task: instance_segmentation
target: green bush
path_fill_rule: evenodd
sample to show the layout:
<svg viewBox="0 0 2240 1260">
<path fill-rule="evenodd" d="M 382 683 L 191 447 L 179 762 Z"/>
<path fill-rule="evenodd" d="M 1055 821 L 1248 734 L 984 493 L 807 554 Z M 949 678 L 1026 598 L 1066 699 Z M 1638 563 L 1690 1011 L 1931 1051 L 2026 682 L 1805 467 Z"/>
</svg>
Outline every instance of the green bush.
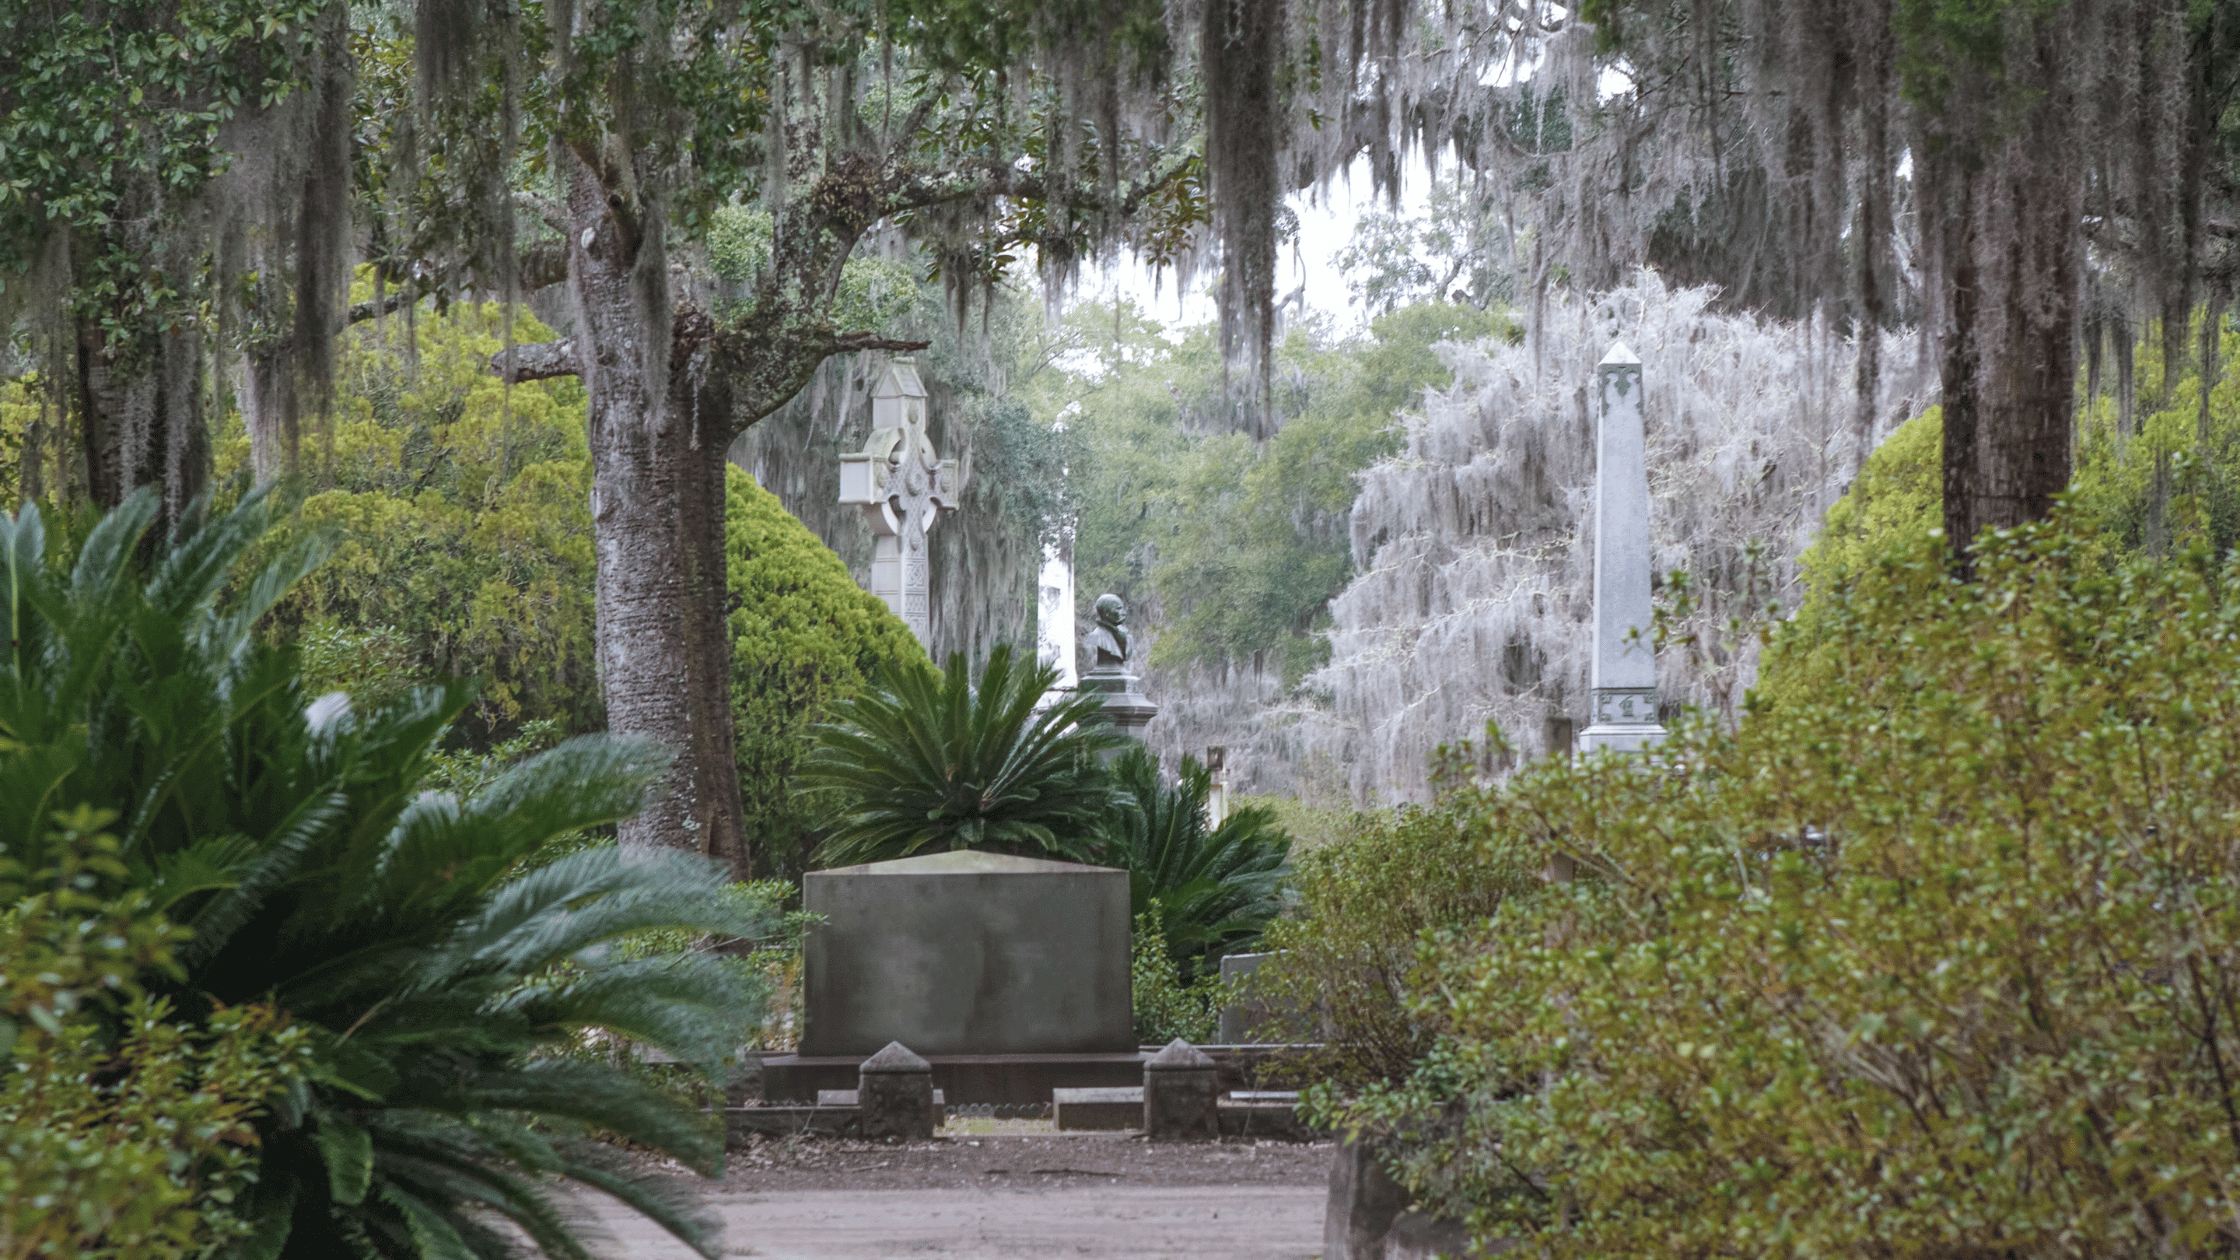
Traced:
<svg viewBox="0 0 2240 1260">
<path fill-rule="evenodd" d="M 468 796 L 422 790 L 437 743 L 471 700 L 466 686 L 423 688 L 374 713 L 304 695 L 293 652 L 264 643 L 253 628 L 312 564 L 314 552 L 291 546 L 260 572 L 237 572 L 267 526 L 261 494 L 176 541 L 143 571 L 136 559 L 156 501 L 143 491 L 99 523 L 79 546 L 50 549 L 36 508 L 0 518 L 0 617 L 12 628 L 0 678 L 0 853 L 34 871 L 54 863 L 48 815 L 62 801 L 115 802 L 120 843 L 113 865 L 83 872 L 85 892 L 104 899 L 143 893 L 149 906 L 188 930 L 171 973 L 149 972 L 141 981 L 207 1030 L 228 1007 L 268 1002 L 309 1032 L 312 1072 L 255 1122 L 255 1197 L 240 1208 L 263 1255 L 508 1256 L 501 1220 L 549 1256 L 582 1254 L 564 1201 L 571 1183 L 611 1193 L 710 1256 L 714 1245 L 696 1212 L 589 1135 L 605 1132 L 711 1173 L 722 1164 L 722 1123 L 608 1067 L 563 1057 L 588 1035 L 625 1036 L 710 1072 L 748 1039 L 759 1002 L 748 973 L 711 951 L 638 957 L 620 946 L 651 929 L 750 937 L 765 927 L 713 865 L 684 854 L 588 848 L 533 867 L 526 860 L 555 838 L 608 823 L 637 809 L 663 758 L 646 744 L 580 737 L 523 762 Z"/>
<path fill-rule="evenodd" d="M 1135 1035 L 1139 1045 L 1163 1045 L 1177 1038 L 1195 1045 L 1210 1044 L 1217 1038 L 1222 987 L 1218 975 L 1189 976 L 1176 960 L 1160 926 L 1160 907 L 1156 901 L 1134 919 L 1131 966 L 1132 1001 Z"/>
<path fill-rule="evenodd" d="M 1539 887 L 1537 861 L 1521 847 L 1507 845 L 1450 793 L 1428 808 L 1410 806 L 1387 814 L 1358 816 L 1348 838 L 1301 856 L 1292 881 L 1296 903 L 1267 928 L 1262 947 L 1278 954 L 1255 973 L 1251 987 L 1264 1001 L 1309 1015 L 1316 1026 L 1286 1029 L 1289 1040 L 1325 1043 L 1315 1066 L 1318 1075 L 1348 1088 L 1406 1077 L 1434 1043 L 1436 1027 L 1411 1010 L 1409 984 L 1416 967 L 1419 938 L 1483 921 L 1514 897 Z M 1469 763 L 1466 745 L 1455 753 L 1457 765 Z"/>
<path fill-rule="evenodd" d="M 2216 566 L 2201 546 L 2166 560 L 2107 561 L 2100 538 L 2065 520 L 1985 538 L 1974 586 L 1950 578 L 1940 539 L 1878 556 L 1850 592 L 1830 595 L 1818 643 L 1825 682 L 1808 696 L 1751 711 L 1735 732 L 1684 722 L 1652 765 L 1613 756 L 1545 762 L 1504 786 L 1460 788 L 1445 807 L 1492 862 L 1573 860 L 1577 879 L 1503 901 L 1481 927 L 1424 941 L 1408 994 L 1439 1041 L 1409 1080 L 1328 1109 L 1344 1122 L 1400 1142 L 1402 1175 L 1436 1207 L 1545 1256 L 2231 1256 L 2240 1195 L 2240 843 L 2240 561 Z"/>
<path fill-rule="evenodd" d="M 477 747 L 507 737 L 526 721 L 554 720 L 569 734 L 600 728 L 602 711 L 593 648 L 595 565 L 588 503 L 591 477 L 581 383 L 569 378 L 508 386 L 487 369 L 489 357 L 504 348 L 508 313 L 499 303 L 455 303 L 448 312 L 360 324 L 341 337 L 333 411 L 322 432 L 305 434 L 299 510 L 278 522 L 265 548 L 272 553 L 313 535 L 327 541 L 328 562 L 294 586 L 273 610 L 272 630 L 302 644 L 308 688 L 346 690 L 367 710 L 439 677 L 475 678 L 482 683 L 459 735 Z M 246 470 L 249 444 L 237 421 L 216 448 L 220 485 Z M 530 343 L 554 336 L 517 307 L 510 315 L 513 340 Z"/>
<path fill-rule="evenodd" d="M 898 858 L 921 851 L 971 850 L 1080 858 L 1092 853 L 1094 831 L 1116 803 L 1100 754 L 1125 742 L 1100 716 L 1101 696 L 1082 691 L 1040 708 L 1057 680 L 1056 672 L 1000 643 L 992 650 L 975 688 L 962 654 L 952 655 L 944 672 L 924 665 L 900 664 L 873 689 L 833 706 L 833 720 L 815 729 L 818 745 L 796 773 L 799 783 L 829 793 L 831 833 L 816 857 L 825 866 Z"/>
<path fill-rule="evenodd" d="M 904 665 L 925 663 L 925 653 L 907 627 L 880 599 L 859 588 L 837 555 L 740 469 L 728 470 L 726 518 L 728 621 L 733 657 L 732 691 L 740 782 L 748 840 L 757 870 L 779 878 L 798 879 L 818 839 L 818 810 L 795 783 L 795 771 L 810 747 L 810 727 L 829 716 L 831 704 L 860 694 L 869 678 Z"/>
<path fill-rule="evenodd" d="M 1160 782 L 1158 758 L 1140 744 L 1121 753 L 1111 768 L 1122 802 L 1096 834 L 1097 861 L 1129 872 L 1132 916 L 1151 915 L 1173 962 L 1187 978 L 1218 971 L 1218 958 L 1227 953 L 1248 951 L 1282 906 L 1280 889 L 1289 872 L 1290 837 L 1276 826 L 1272 810 L 1250 805 L 1234 811 L 1217 827 L 1207 826 L 1211 776 L 1194 758 L 1183 757 L 1179 782 L 1170 788 Z"/>
<path fill-rule="evenodd" d="M 105 900 L 85 888 L 121 871 L 117 839 L 101 830 L 111 817 L 82 807 L 57 817 L 46 848 L 54 865 L 32 872 L 0 853 L 0 980 L 0 1256 L 59 1255 L 134 1259 L 199 1256 L 249 1232 L 231 1206 L 251 1185 L 255 1122 L 272 1096 L 299 1086 L 310 1064 L 308 1030 L 289 1026 L 268 1006 L 244 1005 L 216 1011 L 201 1028 L 177 1018 L 167 1000 L 150 997 L 137 981 L 141 973 L 173 965 L 173 948 L 183 934 L 163 921 L 138 890 Z"/>
</svg>

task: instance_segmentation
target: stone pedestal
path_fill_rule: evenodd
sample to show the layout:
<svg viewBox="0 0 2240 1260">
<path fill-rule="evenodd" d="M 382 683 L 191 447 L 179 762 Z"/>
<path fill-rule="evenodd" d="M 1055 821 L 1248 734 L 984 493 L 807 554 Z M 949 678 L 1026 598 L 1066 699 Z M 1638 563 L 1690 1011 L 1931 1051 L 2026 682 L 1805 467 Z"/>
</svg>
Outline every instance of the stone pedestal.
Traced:
<svg viewBox="0 0 2240 1260">
<path fill-rule="evenodd" d="M 1104 717 L 1123 734 L 1140 741 L 1144 730 L 1159 711 L 1159 706 L 1138 690 L 1139 677 L 1119 669 L 1093 669 L 1083 675 L 1080 684 L 1082 690 L 1097 692 L 1102 696 Z"/>
<path fill-rule="evenodd" d="M 867 1138 L 927 1139 L 934 1135 L 936 1104 L 930 1063 L 897 1042 L 891 1042 L 877 1054 L 864 1061 L 860 1067 L 857 1100 L 862 1135 Z"/>
<path fill-rule="evenodd" d="M 1145 1063 L 1143 1098 L 1144 1130 L 1151 1140 L 1216 1140 L 1220 1135 L 1218 1071 L 1214 1059 L 1178 1038 Z"/>
</svg>

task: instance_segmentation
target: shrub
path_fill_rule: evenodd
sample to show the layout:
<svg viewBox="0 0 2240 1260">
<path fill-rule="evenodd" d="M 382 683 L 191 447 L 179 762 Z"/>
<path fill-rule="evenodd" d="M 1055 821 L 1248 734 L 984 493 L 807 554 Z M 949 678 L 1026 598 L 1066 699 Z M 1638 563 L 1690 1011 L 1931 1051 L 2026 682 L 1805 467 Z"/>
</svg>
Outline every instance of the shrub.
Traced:
<svg viewBox="0 0 2240 1260">
<path fill-rule="evenodd" d="M 588 503 L 591 477 L 581 383 L 566 378 L 509 386 L 488 370 L 488 357 L 504 348 L 508 311 L 497 303 L 454 303 L 446 314 L 359 324 L 340 339 L 334 407 L 324 433 L 305 436 L 300 509 L 277 523 L 265 547 L 272 555 L 309 536 L 327 542 L 328 562 L 292 587 L 273 609 L 273 630 L 303 643 L 313 690 L 347 689 L 365 710 L 437 678 L 466 676 L 482 682 L 460 734 L 475 746 L 504 738 L 524 722 L 547 718 L 571 733 L 599 728 L 601 711 L 593 648 L 595 565 Z M 237 426 L 216 449 L 220 484 L 247 468 L 248 440 Z M 510 313 L 514 340 L 530 343 L 553 335 L 518 308 Z"/>
<path fill-rule="evenodd" d="M 1058 679 L 1056 671 L 999 644 L 991 652 L 975 688 L 962 655 L 952 655 L 945 671 L 899 664 L 877 688 L 833 706 L 834 720 L 816 729 L 818 744 L 797 774 L 803 785 L 832 792 L 831 833 L 817 856 L 826 866 L 901 857 L 926 849 L 1088 856 L 1094 830 L 1115 803 L 1099 754 L 1125 741 L 1100 718 L 1101 698 L 1082 691 L 1040 708 Z"/>
<path fill-rule="evenodd" d="M 1752 712 L 1734 733 L 1684 723 L 1652 765 L 1616 757 L 1546 762 L 1503 787 L 1462 789 L 1449 806 L 1496 861 L 1515 849 L 1576 860 L 1579 879 L 1502 902 L 1482 928 L 1425 943 L 1411 996 L 1443 1040 L 1408 1081 L 1332 1109 L 1347 1123 L 1403 1140 L 1402 1173 L 1433 1205 L 1549 1256 L 2229 1256 L 2239 1244 L 2240 1096 L 2240 712 L 2240 561 L 2219 568 L 2198 548 L 2169 563 L 2105 562 L 2099 540 L 2067 520 L 1984 539 L 1974 586 L 1951 579 L 1940 538 L 1873 559 L 1870 575 L 1829 602 L 1819 660 L 1828 680 L 1805 698 Z"/>
<path fill-rule="evenodd" d="M 1098 861 L 1129 871 L 1132 916 L 1151 915 L 1172 961 L 1187 978 L 1217 970 L 1220 955 L 1250 949 L 1282 905 L 1279 891 L 1289 869 L 1290 837 L 1275 825 L 1272 810 L 1248 805 L 1227 816 L 1219 827 L 1208 827 L 1209 772 L 1193 758 L 1183 757 L 1179 782 L 1171 788 L 1160 783 L 1158 759 L 1140 743 L 1117 757 L 1112 773 L 1123 804 L 1097 832 Z"/>
<path fill-rule="evenodd" d="M 255 1143 L 248 1125 L 262 1114 L 266 1099 L 302 1081 L 311 1047 L 305 1029 L 289 1027 L 268 1006 L 246 1005 L 216 1011 L 201 1029 L 176 1017 L 168 1001 L 148 996 L 135 979 L 148 969 L 169 966 L 179 936 L 136 890 L 105 901 L 82 886 L 118 872 L 117 839 L 101 830 L 111 816 L 82 808 L 57 817 L 47 848 L 55 864 L 35 873 L 0 855 L 0 952 L 0 1195 L 0 1256 L 179 1257 L 199 1255 L 249 1232 L 230 1207 L 248 1188 Z"/>
<path fill-rule="evenodd" d="M 1178 1037 L 1194 1045 L 1210 1044 L 1218 1034 L 1221 983 L 1218 976 L 1189 976 L 1177 962 L 1160 928 L 1160 906 L 1154 900 L 1149 909 L 1134 918 L 1131 967 L 1133 1019 L 1136 1038 L 1140 1045 L 1163 1045 Z"/>
<path fill-rule="evenodd" d="M 810 727 L 829 716 L 832 703 L 860 694 L 869 678 L 901 665 L 925 663 L 925 653 L 907 627 L 879 598 L 859 588 L 837 555 L 740 469 L 727 472 L 726 542 L 729 607 L 727 626 L 733 653 L 732 695 L 745 826 L 757 869 L 780 878 L 798 878 L 817 839 L 818 811 L 795 783 L 795 771 L 811 746 Z"/>
<path fill-rule="evenodd" d="M 1433 1045 L 1435 1029 L 1410 1010 L 1410 987 L 1420 937 L 1479 924 L 1513 897 L 1539 887 L 1535 855 L 1503 841 L 1451 791 L 1431 807 L 1409 807 L 1379 815 L 1358 815 L 1349 838 L 1301 856 L 1293 881 L 1297 903 L 1269 926 L 1262 945 L 1277 954 L 1254 974 L 1251 989 L 1278 1008 L 1311 1013 L 1318 1026 L 1288 1029 L 1295 1042 L 1324 1042 L 1316 1073 L 1348 1088 L 1406 1077 Z M 1471 752 L 1467 745 L 1453 752 L 1454 765 L 1469 764 Z"/>
<path fill-rule="evenodd" d="M 608 823 L 637 809 L 662 757 L 647 745 L 598 737 L 574 739 L 512 768 L 467 797 L 420 790 L 436 744 L 472 696 L 464 685 L 417 689 L 386 711 L 305 702 L 292 652 L 264 644 L 251 630 L 314 559 L 294 546 L 258 573 L 234 572 L 266 526 L 261 494 L 171 544 L 142 575 L 134 560 L 156 504 L 144 491 L 102 520 L 79 546 L 49 550 L 38 510 L 0 517 L 0 614 L 14 631 L 0 668 L 0 849 L 33 870 L 49 863 L 47 812 L 60 801 L 117 802 L 120 845 L 114 867 L 86 873 L 95 896 L 141 894 L 187 931 L 175 973 L 143 980 L 206 1029 L 227 1006 L 269 1001 L 306 1029 L 315 1054 L 309 1081 L 256 1121 L 257 1188 L 242 1210 L 264 1255 L 507 1255 L 513 1245 L 493 1224 L 502 1219 L 548 1255 L 580 1255 L 564 1202 L 566 1182 L 613 1193 L 708 1255 L 714 1245 L 693 1211 L 588 1136 L 607 1132 L 710 1173 L 722 1162 L 721 1123 L 603 1065 L 556 1057 L 591 1032 L 628 1037 L 710 1071 L 747 1039 L 758 1002 L 748 975 L 712 952 L 635 957 L 617 945 L 651 929 L 746 937 L 763 928 L 712 864 L 683 854 L 588 848 L 529 869 L 523 861 L 555 837 Z"/>
</svg>

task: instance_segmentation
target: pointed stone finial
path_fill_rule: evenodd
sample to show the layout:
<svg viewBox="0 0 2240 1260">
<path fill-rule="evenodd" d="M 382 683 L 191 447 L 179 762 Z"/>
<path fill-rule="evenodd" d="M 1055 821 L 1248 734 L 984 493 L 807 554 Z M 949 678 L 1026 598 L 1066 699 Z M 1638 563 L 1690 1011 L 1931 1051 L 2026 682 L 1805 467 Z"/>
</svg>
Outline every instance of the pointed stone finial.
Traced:
<svg viewBox="0 0 2240 1260">
<path fill-rule="evenodd" d="M 1601 367 L 1624 366 L 1640 366 L 1641 361 L 1622 340 L 1614 343 L 1610 350 L 1600 362 Z"/>
<path fill-rule="evenodd" d="M 912 1051 L 898 1041 L 890 1041 L 884 1048 L 862 1063 L 859 1068 L 859 1073 L 917 1073 L 930 1072 L 931 1066 L 928 1061 Z"/>
<path fill-rule="evenodd" d="M 1199 1070 L 1216 1068 L 1216 1063 L 1210 1056 L 1184 1040 L 1177 1037 L 1145 1063 L 1147 1070 Z"/>
</svg>

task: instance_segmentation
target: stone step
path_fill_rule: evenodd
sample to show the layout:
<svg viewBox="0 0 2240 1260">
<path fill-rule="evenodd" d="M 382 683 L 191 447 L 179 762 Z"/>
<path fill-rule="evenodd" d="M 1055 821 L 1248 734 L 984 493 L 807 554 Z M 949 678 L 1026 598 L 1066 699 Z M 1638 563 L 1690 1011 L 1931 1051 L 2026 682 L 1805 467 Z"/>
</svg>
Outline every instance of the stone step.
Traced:
<svg viewBox="0 0 2240 1260">
<path fill-rule="evenodd" d="M 1139 1086 L 1122 1087 L 1057 1089 L 1052 1092 L 1054 1119 L 1059 1130 L 1124 1130 L 1140 1128 L 1143 1123 L 1143 1088 Z"/>
</svg>

